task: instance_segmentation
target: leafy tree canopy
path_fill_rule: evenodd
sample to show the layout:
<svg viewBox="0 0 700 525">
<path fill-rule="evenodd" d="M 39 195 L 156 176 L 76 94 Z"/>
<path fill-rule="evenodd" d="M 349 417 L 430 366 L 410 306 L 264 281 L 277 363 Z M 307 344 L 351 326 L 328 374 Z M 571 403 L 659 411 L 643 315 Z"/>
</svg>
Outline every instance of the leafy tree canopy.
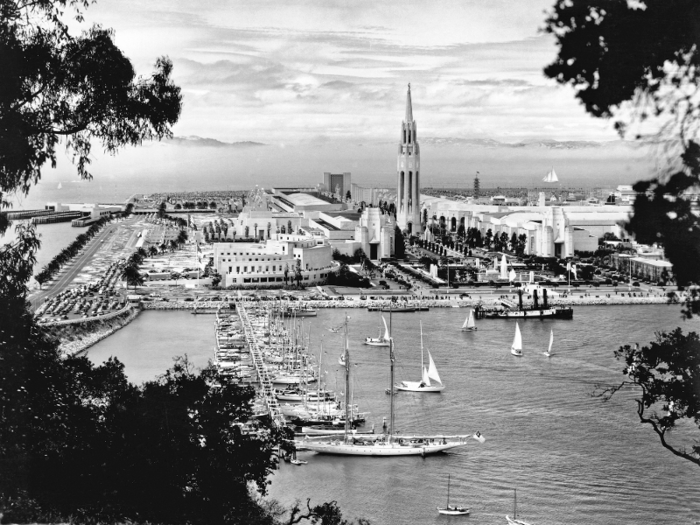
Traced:
<svg viewBox="0 0 700 525">
<path fill-rule="evenodd" d="M 700 430 L 700 337 L 694 331 L 684 335 L 679 327 L 668 333 L 662 332 L 657 334 L 657 340 L 644 347 L 625 345 L 615 352 L 616 358 L 625 363 L 624 372 L 628 379 L 603 392 L 607 399 L 621 388 L 631 383 L 641 389 L 641 397 L 636 400 L 638 416 L 641 422 L 652 426 L 663 446 L 675 454 L 700 466 L 700 441 L 684 444 L 678 439 L 670 439 L 671 430 L 681 423 L 693 424 Z"/>
<path fill-rule="evenodd" d="M 62 138 L 82 178 L 91 178 L 88 168 L 92 141 L 98 141 L 107 152 L 114 153 L 122 146 L 171 135 L 171 127 L 179 118 L 181 106 L 180 88 L 171 81 L 172 63 L 165 57 L 157 59 L 154 72 L 149 78 L 136 77 L 132 64 L 114 44 L 112 31 L 96 25 L 77 35 L 71 34 L 67 22 L 71 17 L 82 23 L 84 10 L 92 3 L 87 0 L 0 0 L 0 69 L 2 76 L 0 87 L 0 207 L 10 207 L 8 195 L 17 192 L 26 193 L 40 180 L 42 167 L 48 162 L 53 167 L 57 166 L 56 147 Z M 0 223 L 0 234 L 6 230 L 9 224 L 5 218 Z"/>
<path fill-rule="evenodd" d="M 698 27 L 700 4 L 695 0 L 648 0 L 644 1 L 610 0 L 558 0 L 546 20 L 545 31 L 555 36 L 559 48 L 558 57 L 545 70 L 545 75 L 576 88 L 576 95 L 590 114 L 599 117 L 616 117 L 616 128 L 623 134 L 632 124 L 647 132 L 654 131 L 654 140 L 668 158 L 666 172 L 659 177 L 636 183 L 634 189 L 639 192 L 634 205 L 634 214 L 626 228 L 641 243 L 663 245 L 679 285 L 690 286 L 685 311 L 688 316 L 700 313 L 700 298 L 697 287 L 700 277 L 700 219 L 690 211 L 690 203 L 683 196 L 686 191 L 700 184 L 700 147 L 697 142 L 700 120 L 700 34 Z"/>
</svg>

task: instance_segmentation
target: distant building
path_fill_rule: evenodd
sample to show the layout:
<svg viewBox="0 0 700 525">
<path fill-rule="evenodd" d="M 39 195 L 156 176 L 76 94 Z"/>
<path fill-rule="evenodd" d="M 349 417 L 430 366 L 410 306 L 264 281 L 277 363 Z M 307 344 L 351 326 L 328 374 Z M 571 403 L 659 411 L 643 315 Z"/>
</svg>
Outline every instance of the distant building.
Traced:
<svg viewBox="0 0 700 525">
<path fill-rule="evenodd" d="M 339 174 L 335 174 L 328 172 L 324 172 L 324 184 L 326 191 L 337 194 L 340 200 L 345 200 L 346 193 L 351 190 L 351 172 L 346 172 Z"/>
</svg>

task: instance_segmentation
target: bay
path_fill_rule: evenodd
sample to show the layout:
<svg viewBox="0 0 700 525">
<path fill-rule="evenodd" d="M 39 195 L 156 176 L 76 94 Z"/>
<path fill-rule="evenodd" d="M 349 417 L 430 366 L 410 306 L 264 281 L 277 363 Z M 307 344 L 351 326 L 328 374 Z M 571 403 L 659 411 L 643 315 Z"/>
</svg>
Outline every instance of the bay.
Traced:
<svg viewBox="0 0 700 525">
<path fill-rule="evenodd" d="M 509 351 L 516 325 L 510 320 L 483 320 L 474 334 L 459 331 L 468 310 L 451 308 L 391 316 L 392 332 L 396 342 L 397 380 L 418 380 L 420 372 L 420 320 L 423 325 L 425 349 L 430 350 L 447 389 L 441 394 L 397 394 L 397 431 L 402 432 L 482 433 L 488 441 L 481 445 L 475 440 L 451 453 L 425 458 L 346 458 L 300 453 L 310 463 L 300 468 L 283 463 L 273 476 L 268 495 L 286 504 L 312 497 L 312 504 L 336 500 L 347 517 L 365 517 L 375 524 L 412 523 L 443 523 L 451 518 L 439 517 L 434 507 L 445 504 L 447 475 L 452 476 L 452 503 L 471 506 L 470 524 L 503 524 L 506 514 L 512 514 L 513 488 L 518 489 L 518 513 L 527 521 L 538 525 L 572 524 L 619 525 L 637 523 L 674 524 L 691 523 L 700 518 L 700 474 L 698 468 L 663 449 L 653 431 L 637 421 L 634 389 L 622 390 L 608 403 L 592 395 L 596 385 L 621 382 L 623 366 L 614 359 L 612 351 L 624 343 L 648 343 L 657 331 L 680 327 L 700 332 L 700 321 L 681 321 L 678 306 L 648 306 L 576 307 L 574 320 L 527 321 L 520 324 L 525 356 L 516 359 Z M 91 348 L 88 354 L 96 363 L 114 354 L 124 361 L 130 380 L 138 382 L 155 377 L 171 365 L 173 356 L 186 353 L 201 367 L 213 353 L 214 320 L 212 316 L 148 311 L 127 327 Z M 329 387 L 342 392 L 343 381 L 338 361 L 344 338 L 326 329 L 341 324 L 346 313 L 349 317 L 353 397 L 362 410 L 371 412 L 367 424 L 381 430 L 383 417 L 389 417 L 389 366 L 387 349 L 361 345 L 364 336 L 375 336 L 381 323 L 381 313 L 341 309 L 320 311 L 318 317 L 304 320 L 303 330 L 310 335 L 312 352 L 318 353 L 323 340 L 323 374 Z M 553 358 L 540 355 L 547 347 L 551 328 L 554 332 Z M 691 435 L 690 428 L 680 428 L 670 438 L 678 441 Z"/>
</svg>

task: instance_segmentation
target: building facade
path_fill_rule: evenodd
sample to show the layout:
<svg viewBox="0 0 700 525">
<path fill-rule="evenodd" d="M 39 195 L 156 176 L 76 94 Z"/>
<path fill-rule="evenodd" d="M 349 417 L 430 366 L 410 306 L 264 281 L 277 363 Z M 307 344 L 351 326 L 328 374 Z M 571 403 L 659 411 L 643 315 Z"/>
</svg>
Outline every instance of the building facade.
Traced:
<svg viewBox="0 0 700 525">
<path fill-rule="evenodd" d="M 417 129 L 415 120 L 413 119 L 411 93 L 409 83 L 407 95 L 405 118 L 401 126 L 401 132 L 397 158 L 397 195 L 396 202 L 397 224 L 400 229 L 405 230 L 414 235 L 418 235 L 422 232 L 420 216 L 420 150 L 417 138 Z"/>
<path fill-rule="evenodd" d="M 332 260 L 332 253 L 330 245 L 322 239 L 299 235 L 279 235 L 274 239 L 259 243 L 253 242 L 214 243 L 214 266 L 220 275 L 224 286 L 262 287 L 274 284 L 295 283 L 297 272 L 303 285 L 323 283 L 330 272 L 335 271 L 336 267 Z"/>
</svg>

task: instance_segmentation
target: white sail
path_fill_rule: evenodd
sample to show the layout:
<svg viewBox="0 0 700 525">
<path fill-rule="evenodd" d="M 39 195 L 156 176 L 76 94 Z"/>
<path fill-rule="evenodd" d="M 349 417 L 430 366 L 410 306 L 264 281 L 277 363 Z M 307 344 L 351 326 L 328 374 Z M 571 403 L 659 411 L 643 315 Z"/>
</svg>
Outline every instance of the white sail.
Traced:
<svg viewBox="0 0 700 525">
<path fill-rule="evenodd" d="M 466 328 L 473 329 L 475 326 L 474 314 L 474 310 L 470 310 L 469 316 L 466 324 Z"/>
<path fill-rule="evenodd" d="M 507 259 L 504 253 L 501 260 L 500 271 L 500 278 L 503 279 L 508 279 L 507 263 Z"/>
<path fill-rule="evenodd" d="M 510 350 L 514 353 L 522 353 L 522 339 L 521 334 L 518 323 L 516 321 L 516 327 L 514 339 Z"/>
<path fill-rule="evenodd" d="M 389 341 L 390 337 L 389 330 L 385 319 L 382 315 L 382 319 L 385 327 L 384 339 L 385 341 Z"/>
<path fill-rule="evenodd" d="M 430 376 L 428 370 L 425 368 L 423 368 L 422 379 L 423 384 L 424 382 L 424 386 L 428 386 L 427 387 L 431 386 L 430 380 Z"/>
<path fill-rule="evenodd" d="M 553 330 L 551 330 L 550 333 L 550 337 L 548 349 L 545 355 L 550 356 L 553 344 Z"/>
<path fill-rule="evenodd" d="M 429 360 L 429 367 L 427 373 L 427 375 L 429 378 L 442 384 L 442 382 L 439 375 L 436 367 L 431 355 L 429 351 L 428 350 Z"/>
<path fill-rule="evenodd" d="M 465 329 L 469 327 L 469 322 L 472 316 L 472 311 L 470 311 L 470 314 L 466 317 L 464 322 L 462 326 L 462 329 Z"/>
<path fill-rule="evenodd" d="M 554 169 L 552 168 L 543 179 L 544 182 L 558 182 L 559 180 Z"/>
</svg>

